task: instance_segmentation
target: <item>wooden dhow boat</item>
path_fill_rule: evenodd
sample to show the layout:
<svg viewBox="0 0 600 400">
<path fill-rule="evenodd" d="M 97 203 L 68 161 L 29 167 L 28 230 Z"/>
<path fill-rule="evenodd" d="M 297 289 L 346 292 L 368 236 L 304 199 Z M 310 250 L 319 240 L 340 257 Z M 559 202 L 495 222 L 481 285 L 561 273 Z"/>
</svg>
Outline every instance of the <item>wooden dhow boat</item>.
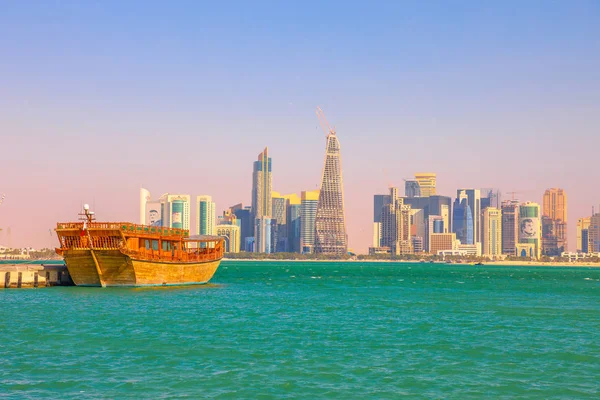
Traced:
<svg viewBox="0 0 600 400">
<path fill-rule="evenodd" d="M 188 230 L 115 222 L 96 222 L 93 212 L 89 211 L 89 206 L 85 205 L 79 222 L 57 223 L 56 231 L 61 246 L 55 251 L 63 257 L 68 270 L 75 284 L 79 286 L 145 286 L 203 284 L 208 282 L 216 271 L 224 254 L 224 238 L 216 236 L 190 236 Z"/>
</svg>

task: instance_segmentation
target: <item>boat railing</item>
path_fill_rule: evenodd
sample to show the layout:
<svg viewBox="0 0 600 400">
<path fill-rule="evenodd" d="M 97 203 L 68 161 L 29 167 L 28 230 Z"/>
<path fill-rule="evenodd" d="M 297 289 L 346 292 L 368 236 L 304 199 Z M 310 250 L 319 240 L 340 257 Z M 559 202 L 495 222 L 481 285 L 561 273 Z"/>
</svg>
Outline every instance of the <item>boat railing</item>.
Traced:
<svg viewBox="0 0 600 400">
<path fill-rule="evenodd" d="M 124 233 L 133 235 L 140 234 L 151 234 L 166 236 L 178 236 L 189 237 L 189 230 L 182 229 L 134 224 L 126 222 L 90 222 L 85 225 L 86 230 L 104 229 L 107 230 L 119 230 Z M 57 223 L 57 230 L 64 230 L 75 229 L 84 230 L 84 222 L 68 222 L 66 223 Z"/>
<path fill-rule="evenodd" d="M 210 248 L 188 249 L 189 250 L 179 252 L 175 251 L 170 252 L 166 251 L 159 251 L 151 249 L 141 249 L 137 251 L 128 249 L 121 249 L 122 253 L 132 258 L 140 260 L 159 261 L 199 262 L 218 260 L 222 258 L 224 254 L 222 245 L 214 248 Z"/>
<path fill-rule="evenodd" d="M 105 250 L 117 250 L 123 247 L 123 241 L 121 237 L 117 236 L 91 236 L 86 235 L 82 236 L 68 236 L 60 235 L 59 240 L 61 245 L 61 249 L 65 250 L 72 249 L 78 250 L 82 249 Z"/>
</svg>

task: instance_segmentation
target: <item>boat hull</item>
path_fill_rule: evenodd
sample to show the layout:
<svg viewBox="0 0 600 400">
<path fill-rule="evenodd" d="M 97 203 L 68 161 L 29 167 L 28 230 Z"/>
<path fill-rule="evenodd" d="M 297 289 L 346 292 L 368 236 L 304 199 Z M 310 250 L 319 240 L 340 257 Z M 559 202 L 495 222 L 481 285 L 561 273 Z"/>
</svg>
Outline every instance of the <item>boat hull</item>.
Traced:
<svg viewBox="0 0 600 400">
<path fill-rule="evenodd" d="M 220 263 L 221 259 L 198 262 L 173 262 L 142 260 L 138 260 L 124 254 L 118 250 L 95 250 L 79 249 L 64 251 L 63 256 L 69 273 L 77 286 L 110 287 L 150 286 L 204 284 L 210 281 Z"/>
</svg>

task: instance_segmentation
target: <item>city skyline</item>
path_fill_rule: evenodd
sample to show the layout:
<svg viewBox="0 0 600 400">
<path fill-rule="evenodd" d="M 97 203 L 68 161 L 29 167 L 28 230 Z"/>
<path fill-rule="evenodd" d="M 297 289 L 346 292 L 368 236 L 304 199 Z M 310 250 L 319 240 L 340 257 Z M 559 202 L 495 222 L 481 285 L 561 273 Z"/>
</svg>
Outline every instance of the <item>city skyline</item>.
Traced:
<svg viewBox="0 0 600 400">
<path fill-rule="evenodd" d="M 362 243 L 355 247 L 348 246 L 349 250 L 361 253 L 367 253 L 366 249 L 372 245 L 372 230 L 367 238 L 366 242 Z M 187 211 L 187 223 L 190 229 L 190 231 L 192 227 L 190 221 L 198 221 L 198 210 Z M 167 192 L 163 194 L 159 200 L 150 200 L 156 202 L 161 201 L 165 201 L 169 198 L 174 197 L 178 199 L 182 196 L 191 196 L 188 194 L 184 195 L 178 194 L 174 195 L 171 193 Z M 232 206 L 228 206 L 221 204 L 216 206 L 215 210 L 220 210 L 216 215 L 220 215 Z M 145 188 L 140 188 L 142 189 L 138 189 L 138 197 L 149 196 L 150 192 Z M 576 243 L 576 232 L 577 227 L 570 225 L 569 228 L 569 237 L 573 233 L 574 240 L 573 243 Z M 564 190 L 562 189 L 548 188 L 538 196 L 542 200 L 549 190 Z M 457 193 L 463 192 L 466 190 L 473 190 L 479 193 L 480 189 L 469 189 L 461 188 L 457 189 Z M 578 218 L 589 218 L 593 214 L 591 209 L 590 212 L 584 216 Z M 520 192 L 505 192 L 507 196 L 512 195 Z M 600 204 L 597 209 L 593 207 L 595 206 L 591 206 L 597 211 L 595 212 L 600 212 Z M 318 195 L 319 190 L 317 189 L 312 191 Z M 206 197 L 211 198 L 211 196 L 203 195 L 197 197 Z M 4 237 L 8 239 L 8 238 L 5 234 L 4 236 L 0 235 L 0 239 Z M 299 192 L 301 193 L 304 191 L 295 191 L 293 195 Z M 1 241 L 0 241 L 0 245 L 7 245 Z M 261 155 L 266 153 L 266 148 L 265 151 L 261 152 Z M 132 199 L 132 204 L 134 204 L 136 200 Z M 141 214 L 141 208 L 137 212 Z M 195 226 L 193 230 L 197 230 L 197 226 Z M 525 203 L 531 200 L 527 200 L 522 202 Z M 399 196 L 403 196 L 405 194 L 398 194 Z M 445 195 L 440 193 L 439 195 L 443 196 Z M 425 196 L 421 196 L 420 198 L 425 198 Z M 350 238 L 349 237 L 349 242 L 352 242 Z M 271 162 L 269 156 L 269 164 Z M 540 201 L 534 203 L 542 203 Z M 36 247 L 44 247 L 43 245 Z M 183 190 L 178 192 L 183 193 Z M 377 196 L 377 193 L 372 194 Z M 531 196 L 532 199 L 536 196 Z M 454 211 L 454 206 L 451 210 Z M 570 231 L 575 230 L 575 233 Z M 515 198 L 516 201 L 520 199 Z M 239 197 L 235 200 L 238 201 Z M 435 177 L 435 173 L 431 173 L 434 175 Z M 451 198 L 453 196 L 447 196 Z M 147 197 L 148 200 L 151 197 Z M 574 248 L 570 250 L 576 250 Z M 70 218 L 73 219 L 74 217 Z M 372 226 L 372 220 L 371 223 Z M 476 229 L 473 230 L 476 231 Z"/>
<path fill-rule="evenodd" d="M 600 181 L 600 171 L 592 166 L 600 140 L 597 110 L 600 100 L 600 62 L 598 4 L 585 2 L 539 5 L 518 3 L 455 5 L 435 4 L 381 4 L 369 9 L 354 5 L 322 7 L 330 23 L 316 22 L 311 7 L 241 5 L 235 10 L 193 6 L 177 8 L 148 4 L 140 16 L 132 5 L 100 4 L 39 4 L 23 2 L 6 4 L 0 17 L 0 35 L 20 40 L 0 42 L 1 53 L 12 62 L 0 64 L 0 76 L 4 95 L 0 100 L 4 168 L 0 181 L 0 194 L 7 194 L 0 208 L 0 244 L 7 245 L 10 226 L 12 246 L 54 247 L 58 243 L 52 230 L 57 221 L 74 220 L 83 203 L 89 203 L 102 220 L 138 221 L 138 198 L 140 185 L 155 193 L 211 194 L 218 215 L 235 203 L 251 204 L 248 166 L 266 145 L 276 164 L 272 188 L 284 194 L 319 189 L 322 164 L 322 133 L 312 111 L 320 104 L 343 135 L 345 207 L 349 248 L 364 253 L 372 241 L 372 195 L 387 192 L 390 186 L 403 187 L 403 179 L 425 170 L 437 173 L 436 193 L 454 198 L 457 188 L 500 187 L 505 200 L 513 190 L 520 201 L 542 203 L 545 189 L 561 187 L 569 194 L 568 243 L 576 243 L 576 220 L 590 216 L 593 205 L 600 211 L 600 187 L 587 183 Z M 297 25 L 289 26 L 282 17 L 293 11 L 298 16 Z"/>
</svg>

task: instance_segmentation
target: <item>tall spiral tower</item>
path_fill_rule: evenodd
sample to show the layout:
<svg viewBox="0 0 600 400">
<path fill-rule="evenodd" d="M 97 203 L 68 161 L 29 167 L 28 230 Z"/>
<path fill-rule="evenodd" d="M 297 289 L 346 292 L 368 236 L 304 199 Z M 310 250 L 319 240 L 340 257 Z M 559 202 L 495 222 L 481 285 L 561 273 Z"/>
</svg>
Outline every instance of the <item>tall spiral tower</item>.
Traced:
<svg viewBox="0 0 600 400">
<path fill-rule="evenodd" d="M 314 252 L 318 254 L 343 255 L 347 254 L 347 238 L 344 209 L 342 166 L 339 142 L 335 130 L 330 127 L 322 110 L 317 108 L 316 113 L 327 136 L 326 141 L 326 150 L 322 175 L 321 186 L 315 222 L 315 235 Z"/>
</svg>

